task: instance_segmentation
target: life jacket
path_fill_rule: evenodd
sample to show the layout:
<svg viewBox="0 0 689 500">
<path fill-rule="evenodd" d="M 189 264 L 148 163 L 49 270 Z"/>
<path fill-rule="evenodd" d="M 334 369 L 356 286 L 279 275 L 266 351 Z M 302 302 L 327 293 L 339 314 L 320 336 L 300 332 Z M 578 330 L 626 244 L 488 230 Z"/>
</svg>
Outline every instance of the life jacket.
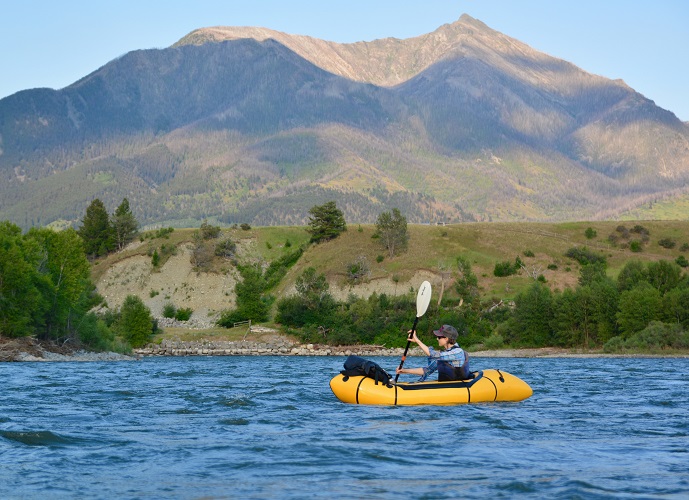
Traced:
<svg viewBox="0 0 689 500">
<path fill-rule="evenodd" d="M 438 360 L 437 365 L 438 377 L 438 381 L 445 381 L 466 380 L 473 379 L 474 375 L 470 372 L 469 365 L 469 359 L 468 354 L 464 351 L 465 360 L 461 367 L 455 367 L 448 361 Z"/>
<path fill-rule="evenodd" d="M 376 385 L 380 382 L 386 385 L 390 385 L 391 375 L 376 363 L 354 355 L 349 355 L 344 364 L 344 369 L 340 373 L 345 376 L 345 378 L 352 376 L 366 376 L 374 379 Z"/>
</svg>

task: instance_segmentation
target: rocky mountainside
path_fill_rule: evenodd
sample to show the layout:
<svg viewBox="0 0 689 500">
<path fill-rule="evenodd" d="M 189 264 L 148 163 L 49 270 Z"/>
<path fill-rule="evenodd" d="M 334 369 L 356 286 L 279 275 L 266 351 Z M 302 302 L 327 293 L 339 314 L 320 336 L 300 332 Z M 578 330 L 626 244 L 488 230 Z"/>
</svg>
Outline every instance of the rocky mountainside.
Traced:
<svg viewBox="0 0 689 500">
<path fill-rule="evenodd" d="M 62 220 L 77 225 L 91 200 L 99 196 L 112 211 L 125 196 L 141 224 L 195 225 L 205 217 L 220 223 L 248 222 L 255 225 L 304 224 L 310 207 L 334 199 L 350 222 L 371 222 L 383 211 L 397 206 L 411 222 L 485 220 L 560 220 L 615 218 L 629 210 L 661 200 L 685 197 L 689 168 L 689 126 L 624 84 L 587 73 L 573 65 L 539 52 L 467 16 L 421 37 L 341 44 L 257 28 L 207 28 L 194 31 L 168 49 L 129 52 L 62 90 L 38 89 L 23 91 L 0 100 L 0 217 L 26 227 Z"/>
</svg>

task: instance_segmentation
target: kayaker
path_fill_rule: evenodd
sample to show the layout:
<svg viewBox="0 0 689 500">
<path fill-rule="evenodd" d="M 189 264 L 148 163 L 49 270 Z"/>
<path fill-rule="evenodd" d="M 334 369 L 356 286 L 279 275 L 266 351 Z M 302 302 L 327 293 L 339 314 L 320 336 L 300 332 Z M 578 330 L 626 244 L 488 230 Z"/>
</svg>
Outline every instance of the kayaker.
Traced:
<svg viewBox="0 0 689 500">
<path fill-rule="evenodd" d="M 432 347 L 426 346 L 418 337 L 415 330 L 410 330 L 408 340 L 415 342 L 428 357 L 427 367 L 411 368 L 397 368 L 396 373 L 421 375 L 419 382 L 427 380 L 428 376 L 438 370 L 438 381 L 465 380 L 473 378 L 469 368 L 468 354 L 457 344 L 458 331 L 450 325 L 444 325 L 439 329 L 433 332 L 439 344 L 444 350 L 439 352 Z"/>
</svg>

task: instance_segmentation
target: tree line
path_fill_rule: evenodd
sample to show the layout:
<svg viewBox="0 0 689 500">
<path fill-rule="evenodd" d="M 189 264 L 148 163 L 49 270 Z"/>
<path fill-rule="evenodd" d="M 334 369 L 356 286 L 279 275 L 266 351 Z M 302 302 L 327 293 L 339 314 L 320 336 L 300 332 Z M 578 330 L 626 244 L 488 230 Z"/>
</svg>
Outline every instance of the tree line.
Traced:
<svg viewBox="0 0 689 500">
<path fill-rule="evenodd" d="M 601 347 L 615 351 L 630 349 L 689 349 L 689 278 L 682 272 L 682 262 L 663 260 L 648 263 L 629 261 L 614 280 L 608 275 L 606 258 L 583 248 L 571 248 L 565 255 L 581 264 L 577 286 L 554 292 L 536 275 L 533 284 L 515 297 L 513 305 L 481 300 L 478 280 L 467 257 L 459 254 L 451 273 L 454 285 L 439 296 L 418 328 L 429 339 L 432 326 L 445 323 L 455 325 L 464 335 L 460 340 L 465 346 L 504 347 Z M 101 201 L 95 199 L 87 210 L 80 228 L 61 231 L 34 228 L 23 234 L 19 227 L 7 221 L 0 223 L 0 333 L 12 337 L 31 335 L 56 341 L 77 343 L 95 349 L 120 350 L 145 344 L 158 326 L 141 299 L 129 295 L 119 310 L 108 310 L 90 279 L 90 259 L 124 246 L 139 230 L 126 198 L 110 216 Z M 296 295 L 276 298 L 273 291 L 303 254 L 306 247 L 293 249 L 268 264 L 239 262 L 232 240 L 223 240 L 209 249 L 217 256 L 231 257 L 242 278 L 235 287 L 236 307 L 222 313 L 218 324 L 226 326 L 249 319 L 259 323 L 273 319 L 305 341 L 338 344 L 370 343 L 401 347 L 406 340 L 405 332 L 414 306 L 415 290 L 399 296 L 374 294 L 367 298 L 350 297 L 340 302 L 329 293 L 326 276 L 309 267 L 295 280 Z M 333 200 L 309 210 L 310 244 L 316 245 L 339 237 L 348 228 L 343 213 Z M 397 209 L 379 214 L 374 236 L 391 258 L 406 250 L 408 238 L 406 217 Z M 195 239 L 197 250 L 192 257 L 201 271 L 207 256 L 207 243 L 221 232 L 204 221 Z M 518 258 L 514 262 L 496 263 L 495 275 L 517 272 L 522 261 Z M 662 245 L 676 243 L 665 238 Z"/>
<path fill-rule="evenodd" d="M 8 221 L 0 222 L 0 334 L 12 337 L 35 336 L 40 339 L 98 350 L 126 351 L 131 347 L 143 345 L 158 328 L 149 310 L 138 296 L 129 295 L 118 310 L 105 309 L 100 313 L 96 312 L 105 305 L 90 278 L 91 265 L 89 260 L 125 246 L 139 230 L 126 197 L 110 217 L 103 203 L 96 198 L 89 206 L 78 231 L 72 228 L 60 231 L 44 228 L 33 228 L 23 234 L 18 226 Z"/>
</svg>

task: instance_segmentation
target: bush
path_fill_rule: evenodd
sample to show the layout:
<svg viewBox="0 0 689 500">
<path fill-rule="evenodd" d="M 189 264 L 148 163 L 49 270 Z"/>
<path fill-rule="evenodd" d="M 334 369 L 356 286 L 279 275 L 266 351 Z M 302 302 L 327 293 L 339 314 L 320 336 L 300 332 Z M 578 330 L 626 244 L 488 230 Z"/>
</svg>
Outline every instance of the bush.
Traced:
<svg viewBox="0 0 689 500">
<path fill-rule="evenodd" d="M 179 321 L 188 321 L 193 313 L 193 310 L 190 308 L 181 308 L 179 309 L 178 309 L 175 315 L 175 319 Z"/>
<path fill-rule="evenodd" d="M 654 321 L 649 323 L 647 327 L 631 336 L 626 340 L 619 336 L 611 338 L 604 346 L 604 351 L 608 353 L 630 351 L 663 351 L 669 349 L 685 349 L 689 348 L 689 332 L 684 331 L 681 325 L 677 324 L 669 324 L 658 321 Z"/>
<path fill-rule="evenodd" d="M 597 235 L 597 231 L 590 227 L 588 227 L 585 231 L 585 237 L 588 239 L 592 239 L 596 237 Z"/>
<path fill-rule="evenodd" d="M 660 240 L 659 239 L 658 244 L 661 246 L 667 249 L 671 249 L 675 247 L 676 243 L 676 241 L 670 238 L 664 238 Z"/>
<path fill-rule="evenodd" d="M 630 232 L 642 235 L 644 235 L 648 236 L 650 233 L 648 229 L 647 229 L 643 226 L 639 225 L 635 225 L 630 231 Z"/>
<path fill-rule="evenodd" d="M 504 346 L 504 338 L 499 334 L 495 332 L 488 337 L 484 340 L 483 344 L 484 348 L 490 350 L 499 349 Z"/>
<path fill-rule="evenodd" d="M 166 302 L 168 303 L 164 304 L 163 311 L 162 313 L 164 318 L 173 318 L 176 316 L 177 312 L 176 307 L 170 302 Z"/>
<path fill-rule="evenodd" d="M 635 240 L 631 242 L 630 243 L 629 247 L 632 252 L 638 253 L 642 251 L 642 243 L 639 241 Z"/>
<path fill-rule="evenodd" d="M 535 255 L 533 251 L 529 250 L 525 250 L 523 253 L 524 256 L 527 257 L 535 257 Z"/>
<path fill-rule="evenodd" d="M 205 220 L 204 220 L 200 227 L 201 235 L 204 240 L 207 240 L 217 238 L 220 234 L 221 231 L 220 227 L 211 225 Z"/>
<path fill-rule="evenodd" d="M 512 275 L 517 274 L 521 268 L 522 263 L 521 258 L 517 257 L 514 263 L 507 261 L 496 263 L 493 272 L 494 276 L 499 277 L 504 277 Z"/>
<path fill-rule="evenodd" d="M 687 260 L 685 256 L 681 255 L 677 257 L 675 261 L 679 266 L 685 268 L 689 266 L 689 261 Z"/>
<path fill-rule="evenodd" d="M 215 256 L 227 258 L 234 258 L 236 251 L 236 244 L 231 238 L 227 238 L 216 244 L 214 252 Z"/>
<path fill-rule="evenodd" d="M 590 250 L 586 247 L 571 247 L 564 255 L 575 260 L 582 265 L 592 264 L 598 262 L 607 263 L 605 256 L 601 254 Z"/>
</svg>

